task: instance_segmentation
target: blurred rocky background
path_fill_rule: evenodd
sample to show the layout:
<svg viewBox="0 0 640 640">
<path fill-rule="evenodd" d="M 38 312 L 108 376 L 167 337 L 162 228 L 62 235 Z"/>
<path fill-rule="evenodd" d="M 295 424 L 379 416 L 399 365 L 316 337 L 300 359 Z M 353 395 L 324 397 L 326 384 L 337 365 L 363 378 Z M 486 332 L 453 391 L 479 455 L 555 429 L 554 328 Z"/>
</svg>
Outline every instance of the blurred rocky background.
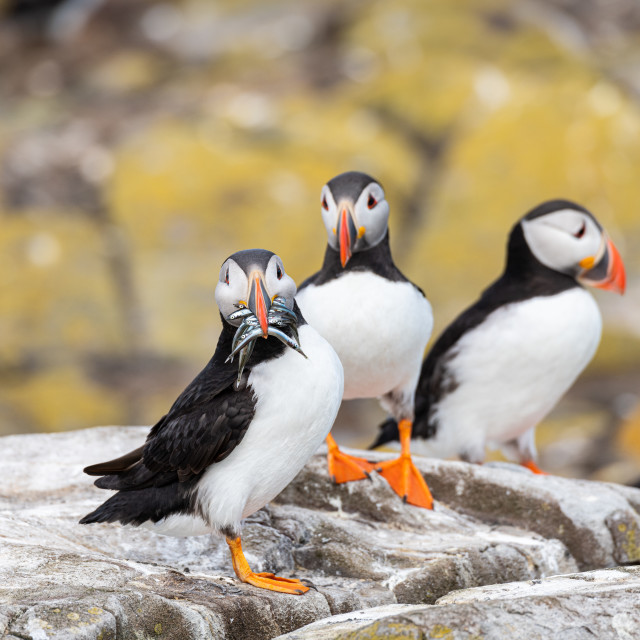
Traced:
<svg viewBox="0 0 640 640">
<path fill-rule="evenodd" d="M 259 246 L 277 251 L 298 283 L 319 267 L 326 243 L 318 196 L 323 182 L 341 171 L 358 168 L 381 179 L 392 207 L 391 240 L 397 264 L 424 289 L 435 307 L 437 333 L 487 285 L 502 269 L 506 236 L 515 219 L 544 199 L 564 196 L 587 206 L 609 230 L 627 265 L 628 293 L 622 297 L 596 292 L 605 320 L 605 334 L 595 361 L 538 432 L 542 466 L 553 473 L 633 483 L 640 477 L 640 5 L 636 0 L 459 0 L 337 1 L 181 0 L 3 0 L 0 11 L 0 433 L 67 430 L 99 424 L 152 424 L 212 354 L 220 325 L 213 292 L 222 260 L 238 249 Z M 343 406 L 336 435 L 343 444 L 366 446 L 382 413 L 373 400 Z"/>
</svg>

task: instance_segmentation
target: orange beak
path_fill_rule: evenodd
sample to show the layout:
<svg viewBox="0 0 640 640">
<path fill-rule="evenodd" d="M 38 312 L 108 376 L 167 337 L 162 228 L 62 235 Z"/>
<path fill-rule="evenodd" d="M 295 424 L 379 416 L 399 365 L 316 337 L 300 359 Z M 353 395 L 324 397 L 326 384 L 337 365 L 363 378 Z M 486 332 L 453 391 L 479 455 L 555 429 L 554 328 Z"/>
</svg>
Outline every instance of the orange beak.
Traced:
<svg viewBox="0 0 640 640">
<path fill-rule="evenodd" d="M 351 214 L 347 206 L 343 204 L 338 223 L 338 238 L 339 242 L 340 258 L 343 269 L 353 254 L 353 248 L 358 238 L 357 230 Z"/>
<path fill-rule="evenodd" d="M 607 238 L 605 252 L 600 261 L 590 269 L 579 276 L 579 280 L 590 286 L 623 294 L 626 287 L 626 275 L 624 265 L 621 257 L 617 249 L 611 240 Z"/>
<path fill-rule="evenodd" d="M 268 313 L 270 306 L 270 299 L 262 277 L 259 273 L 255 272 L 250 276 L 251 282 L 251 286 L 249 295 L 248 306 L 257 318 L 265 339 L 268 335 Z"/>
</svg>

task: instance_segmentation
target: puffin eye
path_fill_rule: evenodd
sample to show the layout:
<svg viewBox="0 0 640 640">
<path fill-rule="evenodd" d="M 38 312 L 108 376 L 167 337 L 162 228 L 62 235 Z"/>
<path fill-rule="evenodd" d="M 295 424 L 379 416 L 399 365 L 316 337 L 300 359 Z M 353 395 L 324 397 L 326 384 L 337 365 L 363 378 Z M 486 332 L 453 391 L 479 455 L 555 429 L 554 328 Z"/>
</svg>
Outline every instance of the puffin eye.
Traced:
<svg viewBox="0 0 640 640">
<path fill-rule="evenodd" d="M 229 270 L 227 267 L 225 278 L 225 282 L 228 286 L 229 282 Z"/>
<path fill-rule="evenodd" d="M 280 280 L 282 278 L 283 274 L 283 272 L 279 264 L 277 264 L 276 274 L 278 279 Z"/>
<path fill-rule="evenodd" d="M 376 199 L 372 196 L 374 195 L 369 194 L 369 196 L 367 204 L 368 208 L 371 209 L 375 207 L 378 203 Z"/>
<path fill-rule="evenodd" d="M 573 234 L 574 236 L 575 237 L 579 239 L 583 237 L 585 233 L 586 229 L 586 224 L 583 222 L 581 227 L 577 232 Z"/>
<path fill-rule="evenodd" d="M 323 209 L 328 210 L 328 206 L 327 201 L 325 196 L 322 201 L 322 205 Z"/>
</svg>

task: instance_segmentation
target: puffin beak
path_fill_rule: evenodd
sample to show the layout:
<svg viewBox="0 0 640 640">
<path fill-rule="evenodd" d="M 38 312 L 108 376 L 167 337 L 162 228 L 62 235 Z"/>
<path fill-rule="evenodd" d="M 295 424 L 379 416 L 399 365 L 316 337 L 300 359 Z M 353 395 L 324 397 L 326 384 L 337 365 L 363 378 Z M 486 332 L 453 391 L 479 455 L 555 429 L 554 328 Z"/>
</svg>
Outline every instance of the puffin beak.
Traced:
<svg viewBox="0 0 640 640">
<path fill-rule="evenodd" d="M 353 248 L 358 238 L 358 232 L 353 218 L 352 205 L 346 202 L 342 202 L 339 207 L 340 213 L 338 220 L 338 239 L 340 254 L 340 258 L 343 269 L 353 254 Z"/>
<path fill-rule="evenodd" d="M 597 264 L 591 266 L 588 258 L 582 261 L 581 266 L 588 268 L 577 278 L 582 282 L 590 286 L 623 294 L 626 286 L 626 277 L 624 265 L 618 250 L 609 238 L 605 238 L 605 250 L 602 257 Z"/>
<path fill-rule="evenodd" d="M 271 301 L 266 288 L 262 274 L 254 270 L 250 275 L 250 288 L 248 300 L 248 307 L 258 319 L 264 338 L 268 337 L 268 312 L 271 306 Z"/>
</svg>

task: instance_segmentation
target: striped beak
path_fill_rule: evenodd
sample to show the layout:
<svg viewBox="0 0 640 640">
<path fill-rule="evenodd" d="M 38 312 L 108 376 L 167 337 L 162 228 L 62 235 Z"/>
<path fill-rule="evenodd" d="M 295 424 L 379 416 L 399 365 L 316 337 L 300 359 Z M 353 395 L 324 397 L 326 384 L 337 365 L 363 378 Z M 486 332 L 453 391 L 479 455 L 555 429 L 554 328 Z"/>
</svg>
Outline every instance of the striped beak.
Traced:
<svg viewBox="0 0 640 640">
<path fill-rule="evenodd" d="M 626 275 L 624 265 L 621 257 L 617 249 L 611 240 L 606 238 L 605 249 L 601 258 L 597 263 L 580 274 L 578 280 L 586 285 L 623 294 L 626 287 Z"/>
<path fill-rule="evenodd" d="M 338 240 L 341 264 L 344 268 L 352 256 L 354 246 L 358 239 L 358 232 L 353 217 L 352 205 L 343 201 L 340 205 L 340 214 L 338 220 Z"/>
<path fill-rule="evenodd" d="M 259 272 L 255 271 L 250 274 L 249 280 L 251 284 L 248 299 L 248 306 L 259 322 L 264 338 L 268 337 L 268 312 L 271 306 L 271 301 L 264 282 L 263 275 Z"/>
</svg>

